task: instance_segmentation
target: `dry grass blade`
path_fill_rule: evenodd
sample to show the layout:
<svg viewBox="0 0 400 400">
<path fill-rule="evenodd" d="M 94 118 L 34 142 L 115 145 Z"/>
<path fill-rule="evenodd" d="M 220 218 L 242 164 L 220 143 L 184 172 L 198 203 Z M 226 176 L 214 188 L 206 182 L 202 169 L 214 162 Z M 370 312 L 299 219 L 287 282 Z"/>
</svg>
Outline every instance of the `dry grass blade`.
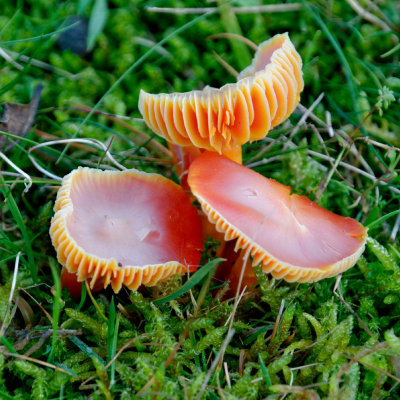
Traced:
<svg viewBox="0 0 400 400">
<path fill-rule="evenodd" d="M 271 341 L 273 340 L 275 336 L 279 326 L 281 317 L 283 313 L 285 302 L 284 298 L 281 302 L 280 308 L 277 316 L 276 319 L 271 336 Z"/>
<path fill-rule="evenodd" d="M 359 322 L 362 326 L 365 331 L 372 337 L 374 337 L 374 335 L 365 323 L 351 307 L 346 301 L 345 301 L 340 289 L 340 282 L 343 274 L 339 274 L 336 280 L 335 285 L 333 291 L 334 295 L 340 300 L 353 316 L 356 317 Z"/>
<path fill-rule="evenodd" d="M 212 364 L 207 373 L 198 393 L 197 392 L 196 400 L 200 400 L 201 397 L 206 387 L 218 364 L 222 359 L 225 352 L 226 348 L 230 342 L 234 335 L 235 331 L 234 329 L 230 329 L 227 334 L 227 335 L 222 344 L 220 349 L 215 357 Z"/>
<path fill-rule="evenodd" d="M 244 14 L 267 13 L 282 12 L 299 11 L 302 7 L 301 3 L 293 3 L 289 4 L 277 4 L 254 6 L 232 7 L 232 11 L 236 14 Z M 216 7 L 190 8 L 179 8 L 157 7 L 146 7 L 146 11 L 156 13 L 166 13 L 179 15 L 194 14 L 204 14 L 216 10 Z"/>
<path fill-rule="evenodd" d="M 24 178 L 25 189 L 24 190 L 25 193 L 28 192 L 33 182 L 31 177 L 16 165 L 2 152 L 0 150 L 0 158 L 1 158 L 16 171 L 18 172 L 20 176 Z"/>
<path fill-rule="evenodd" d="M 320 200 L 323 193 L 327 187 L 333 175 L 337 170 L 337 166 L 338 166 L 342 158 L 345 151 L 344 147 L 341 152 L 339 154 L 334 162 L 332 167 L 328 172 L 325 177 L 323 177 L 319 185 L 318 184 L 318 189 L 316 194 L 315 197 L 315 201 L 318 202 Z M 332 162 L 330 162 L 331 164 L 332 166 Z"/>
<path fill-rule="evenodd" d="M 35 129 L 34 133 L 38 136 L 44 139 L 51 141 L 60 139 L 60 137 L 38 129 Z M 71 147 L 76 148 L 87 151 L 88 152 L 95 153 L 98 151 L 97 150 L 93 148 L 93 147 L 78 143 L 71 143 Z"/>
<path fill-rule="evenodd" d="M 18 252 L 16 256 L 14 267 L 13 277 L 11 286 L 10 291 L 9 297 L 4 315 L 0 329 L 0 337 L 3 337 L 5 328 L 6 328 L 7 318 L 8 314 L 14 294 L 17 280 L 19 267 L 19 263 L 21 252 Z"/>
<path fill-rule="evenodd" d="M 164 146 L 156 140 L 151 138 L 150 136 L 138 129 L 132 126 L 126 122 L 119 119 L 111 115 L 106 114 L 99 112 L 103 115 L 108 119 L 112 121 L 129 130 L 139 136 L 144 142 L 148 142 L 149 147 L 164 154 L 169 158 L 172 158 L 172 153 Z M 91 113 L 93 109 L 87 106 L 79 105 L 81 111 L 87 112 Z M 93 113 L 97 113 L 96 109 Z"/>
<path fill-rule="evenodd" d="M 350 164 L 341 161 L 340 160 L 339 165 L 349 170 L 359 174 L 369 179 L 375 183 L 377 183 L 384 186 L 388 185 L 388 183 L 378 178 L 377 178 L 373 175 Z M 308 153 L 313 156 L 329 161 L 329 157 L 319 153 L 312 150 L 308 150 Z M 400 194 L 400 189 L 397 188 L 389 185 L 388 189 L 397 194 Z M 331 162 L 335 159 L 331 158 Z"/>
<path fill-rule="evenodd" d="M 23 291 L 25 293 L 39 306 L 50 322 L 52 325 L 53 321 L 52 316 L 48 313 L 46 309 L 24 288 L 20 288 L 19 290 Z"/>
<path fill-rule="evenodd" d="M 36 145 L 30 148 L 28 152 L 28 156 L 33 165 L 41 172 L 45 175 L 55 180 L 62 181 L 62 178 L 52 173 L 41 167 L 31 154 L 31 152 L 42 147 L 48 147 L 53 145 L 62 144 L 78 143 L 89 144 L 98 148 L 104 151 L 104 153 L 107 157 L 115 166 L 121 170 L 126 170 L 126 168 L 115 160 L 107 147 L 100 141 L 96 139 L 82 139 L 77 138 L 73 139 L 63 139 L 45 142 Z"/>
<path fill-rule="evenodd" d="M 361 4 L 356 0 L 346 0 L 347 2 L 360 17 L 365 19 L 366 20 L 379 27 L 383 30 L 386 31 L 392 31 L 391 27 L 386 23 L 379 18 L 372 14 L 361 6 Z M 399 39 L 394 35 L 392 36 L 397 38 L 396 43 Z"/>
<path fill-rule="evenodd" d="M 390 240 L 394 242 L 398 233 L 400 226 L 400 215 L 399 213 L 397 217 L 391 233 L 390 236 Z"/>
<path fill-rule="evenodd" d="M 293 130 L 290 134 L 288 138 L 288 142 L 292 141 L 291 140 L 297 133 L 301 127 L 306 121 L 308 117 L 312 114 L 313 111 L 322 100 L 324 96 L 324 93 L 322 92 L 309 108 L 305 108 L 305 111 Z M 286 149 L 288 146 L 288 144 L 284 144 L 283 149 Z"/>
<path fill-rule="evenodd" d="M 376 366 L 365 362 L 359 359 L 344 354 L 340 354 L 344 357 L 354 362 L 355 364 L 355 362 L 359 363 L 380 373 L 394 380 L 399 383 L 400 383 L 400 378 L 396 376 L 391 374 L 385 370 Z"/>
<path fill-rule="evenodd" d="M 109 361 L 105 367 L 105 369 L 108 369 L 111 365 L 122 353 L 124 351 L 129 347 L 137 340 L 142 338 L 147 337 L 147 334 L 143 334 L 141 335 L 140 335 L 131 339 L 120 348 L 113 358 Z"/>
<path fill-rule="evenodd" d="M 70 80 L 76 80 L 81 77 L 81 73 L 73 74 L 69 72 L 44 62 L 13 51 L 7 49 L 2 51 L 9 57 L 10 57 L 13 62 L 16 63 L 12 57 L 17 58 L 23 62 L 28 63 L 28 62 L 32 65 L 41 69 L 53 72 Z M 18 64 L 17 65 L 23 69 L 23 67 Z"/>
<path fill-rule="evenodd" d="M 324 141 L 321 135 L 316 127 L 312 124 L 309 125 L 317 137 L 323 148 L 325 154 L 329 157 L 330 157 L 329 153 L 327 149 Z M 338 171 L 335 164 L 330 160 L 330 164 L 332 168 L 338 175 L 343 181 L 347 182 L 348 185 L 352 187 L 353 185 L 344 178 L 342 174 Z"/>
<path fill-rule="evenodd" d="M 16 353 L 11 353 L 3 350 L 2 354 L 6 356 L 19 358 L 28 361 L 48 367 L 67 374 L 71 376 L 74 376 L 71 372 L 57 366 L 53 364 L 40 360 L 27 356 Z"/>
<path fill-rule="evenodd" d="M 214 34 L 209 36 L 208 35 L 208 39 L 216 39 L 223 38 L 234 39 L 238 40 L 247 45 L 255 51 L 259 48 L 258 47 L 254 42 L 247 38 L 241 35 L 233 33 L 227 32 L 223 33 Z"/>
<path fill-rule="evenodd" d="M 13 66 L 18 70 L 22 71 L 23 70 L 23 66 L 17 63 L 3 48 L 0 48 L 0 56 L 2 57 Z"/>
<path fill-rule="evenodd" d="M 239 72 L 235 69 L 220 56 L 214 51 L 212 51 L 213 55 L 215 56 L 217 60 L 232 76 L 236 78 L 239 74 Z"/>
<path fill-rule="evenodd" d="M 227 362 L 224 362 L 223 365 L 224 365 L 224 369 L 226 381 L 229 389 L 231 389 L 231 384 L 229 372 Z"/>
</svg>

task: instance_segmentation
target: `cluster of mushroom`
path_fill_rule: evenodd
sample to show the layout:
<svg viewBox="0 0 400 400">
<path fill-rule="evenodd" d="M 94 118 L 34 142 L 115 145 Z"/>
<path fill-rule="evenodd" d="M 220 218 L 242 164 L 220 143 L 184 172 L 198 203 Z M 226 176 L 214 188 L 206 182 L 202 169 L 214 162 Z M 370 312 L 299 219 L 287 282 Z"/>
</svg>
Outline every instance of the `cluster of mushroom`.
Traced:
<svg viewBox="0 0 400 400">
<path fill-rule="evenodd" d="M 290 188 L 263 176 L 241 165 L 241 145 L 247 142 L 262 139 L 270 129 L 284 121 L 296 107 L 303 87 L 302 62 L 287 34 L 280 34 L 260 45 L 251 65 L 240 74 L 237 83 L 226 85 L 220 89 L 208 88 L 187 93 L 156 95 L 140 92 L 139 109 L 147 125 L 155 132 L 167 140 L 177 163 L 177 169 L 182 177 L 182 187 L 159 175 L 130 170 L 122 172 L 106 171 L 79 168 L 65 177 L 58 193 L 50 233 L 60 263 L 80 281 L 90 279 L 91 288 L 100 282 L 103 288 L 110 284 L 116 293 L 124 285 L 133 291 L 142 284 L 150 286 L 175 274 L 195 270 L 199 265 L 202 246 L 202 230 L 209 230 L 212 223 L 215 236 L 227 241 L 236 240 L 235 250 L 249 251 L 252 265 L 262 264 L 263 271 L 288 281 L 310 282 L 332 276 L 353 266 L 363 251 L 366 239 L 366 229 L 354 219 L 342 217 L 320 207 L 305 197 L 292 194 Z M 184 189 L 188 189 L 199 202 L 209 222 L 202 224 L 199 213 L 192 204 Z M 237 283 L 237 267 L 226 275 L 232 282 Z"/>
</svg>

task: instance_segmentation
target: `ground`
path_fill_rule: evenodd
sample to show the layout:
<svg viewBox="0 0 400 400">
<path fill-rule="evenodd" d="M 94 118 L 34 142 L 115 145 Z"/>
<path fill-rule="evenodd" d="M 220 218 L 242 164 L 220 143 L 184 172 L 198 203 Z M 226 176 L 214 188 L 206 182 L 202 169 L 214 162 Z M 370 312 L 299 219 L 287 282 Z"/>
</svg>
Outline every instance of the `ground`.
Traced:
<svg viewBox="0 0 400 400">
<path fill-rule="evenodd" d="M 209 2 L 100 0 L 57 2 L 53 0 L 19 1 L 2 0 L 0 7 L 0 101 L 2 105 L 1 140 L 0 314 L 2 321 L 0 329 L 0 397 L 6 399 L 178 399 L 278 399 L 285 398 L 375 399 L 400 397 L 400 296 L 399 193 L 400 129 L 398 124 L 400 89 L 399 39 L 400 9 L 397 1 L 352 0 L 285 2 L 280 11 L 260 8 L 241 14 L 240 6 L 260 6 L 260 1 Z M 166 149 L 166 141 L 156 139 L 140 118 L 138 100 L 140 88 L 152 93 L 189 91 L 236 81 L 234 75 L 250 63 L 254 50 L 229 32 L 241 36 L 257 44 L 280 32 L 287 32 L 302 58 L 305 86 L 299 106 L 290 118 L 261 141 L 244 146 L 243 164 L 292 188 L 293 192 L 305 195 L 331 211 L 356 219 L 369 228 L 367 248 L 355 267 L 344 273 L 337 287 L 335 277 L 312 284 L 291 284 L 271 277 L 254 268 L 259 282 L 238 299 L 226 297 L 227 284 L 212 279 L 219 263 L 213 260 L 217 244 L 207 241 L 201 267 L 192 277 L 175 277 L 159 286 L 114 294 L 111 289 L 91 294 L 84 286 L 82 299 L 71 298 L 66 288 L 60 288 L 60 269 L 48 232 L 60 178 L 79 166 L 110 168 L 111 162 L 94 142 L 72 142 L 32 149 L 37 144 L 59 139 L 94 138 L 109 147 L 116 160 L 128 168 L 158 173 L 179 182 Z M 27 108 L 15 107 L 7 120 L 7 103 L 26 104 L 39 96 L 38 84 L 43 86 L 37 111 L 35 100 Z M 206 13 L 190 14 L 192 7 L 207 7 Z M 151 7 L 172 7 L 163 13 Z"/>
</svg>

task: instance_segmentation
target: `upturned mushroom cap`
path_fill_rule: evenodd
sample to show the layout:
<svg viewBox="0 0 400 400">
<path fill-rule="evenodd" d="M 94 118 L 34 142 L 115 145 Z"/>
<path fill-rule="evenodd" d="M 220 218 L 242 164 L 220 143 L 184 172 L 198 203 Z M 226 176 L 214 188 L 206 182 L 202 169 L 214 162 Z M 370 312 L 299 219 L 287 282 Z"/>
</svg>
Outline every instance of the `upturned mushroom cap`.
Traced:
<svg viewBox="0 0 400 400">
<path fill-rule="evenodd" d="M 147 125 L 156 133 L 170 142 L 183 146 L 193 145 L 204 149 L 223 153 L 250 141 L 260 140 L 274 127 L 283 122 L 293 112 L 299 101 L 299 94 L 303 90 L 302 61 L 291 42 L 287 33 L 276 36 L 260 45 L 251 65 L 240 73 L 238 83 L 228 84 L 219 89 L 207 87 L 203 90 L 197 90 L 185 93 L 159 94 L 151 94 L 141 91 L 139 99 L 139 109 Z"/>
<path fill-rule="evenodd" d="M 188 197 L 180 186 L 159 175 L 132 170 L 122 172 L 97 170 L 86 168 L 78 168 L 65 177 L 59 190 L 54 208 L 55 214 L 51 223 L 50 234 L 60 263 L 66 266 L 69 272 L 76 273 L 80 282 L 88 277 L 92 288 L 98 279 L 104 281 L 104 288 L 111 283 L 115 292 L 119 291 L 123 284 L 134 291 L 142 284 L 150 286 L 175 274 L 196 269 L 199 263 L 202 246 L 200 220 L 196 210 L 191 204 Z"/>
<path fill-rule="evenodd" d="M 253 265 L 262 264 L 263 270 L 277 278 L 283 278 L 288 281 L 311 282 L 333 276 L 353 266 L 364 250 L 367 235 L 366 228 L 355 220 L 337 215 L 317 205 L 304 196 L 292 194 L 290 188 L 263 176 L 216 153 L 205 152 L 193 162 L 189 170 L 188 182 L 193 194 L 200 202 L 203 210 L 208 216 L 209 220 L 215 224 L 218 231 L 225 233 L 225 240 L 237 239 L 236 249 L 248 249 L 253 257 Z"/>
</svg>

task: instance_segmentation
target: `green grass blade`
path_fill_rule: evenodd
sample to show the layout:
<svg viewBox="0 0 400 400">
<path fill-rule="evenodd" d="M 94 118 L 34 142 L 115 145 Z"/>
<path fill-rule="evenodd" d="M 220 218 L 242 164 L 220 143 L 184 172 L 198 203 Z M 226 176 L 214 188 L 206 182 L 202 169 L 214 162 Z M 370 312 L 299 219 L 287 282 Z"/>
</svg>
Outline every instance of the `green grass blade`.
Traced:
<svg viewBox="0 0 400 400">
<path fill-rule="evenodd" d="M 4 46 L 19 43 L 31 42 L 36 41 L 40 41 L 44 39 L 50 38 L 55 35 L 59 33 L 61 33 L 68 30 L 72 28 L 79 23 L 77 22 L 49 33 L 33 37 L 22 39 L 7 41 L 0 42 L 0 46 Z"/>
<path fill-rule="evenodd" d="M 369 229 L 373 229 L 375 226 L 379 225 L 386 220 L 400 213 L 400 210 L 396 210 L 394 211 L 389 213 L 381 217 L 367 225 L 367 226 Z"/>
<path fill-rule="evenodd" d="M 185 293 L 191 289 L 197 284 L 214 268 L 216 269 L 217 265 L 223 261 L 223 258 L 218 258 L 209 262 L 198 270 L 182 287 L 175 292 L 170 295 L 160 299 L 155 300 L 153 303 L 158 306 L 164 304 L 181 296 Z"/>
<path fill-rule="evenodd" d="M 117 314 L 114 331 L 114 335 L 112 339 L 111 358 L 111 359 L 115 356 L 117 349 L 117 343 L 119 327 L 120 316 L 121 315 Z M 114 386 L 115 380 L 116 364 L 114 360 L 110 367 L 110 387 Z"/>
<path fill-rule="evenodd" d="M 9 352 L 14 353 L 18 353 L 14 348 L 10 342 L 3 336 L 2 337 L 1 335 L 0 340 L 7 349 Z"/>
<path fill-rule="evenodd" d="M 59 267 L 57 263 L 53 258 L 49 258 L 49 264 L 51 269 L 51 273 L 53 278 L 55 291 L 53 302 L 53 311 L 52 315 L 53 319 L 52 328 L 53 326 L 52 341 L 51 350 L 48 358 L 48 362 L 53 362 L 54 358 L 57 337 L 58 323 L 59 325 L 61 302 L 60 304 L 61 292 L 61 285 L 59 273 Z"/>
<path fill-rule="evenodd" d="M 259 354 L 259 359 L 260 369 L 265 382 L 268 389 L 272 386 L 272 384 L 267 367 L 266 367 L 264 362 L 261 356 L 261 354 Z"/>
<path fill-rule="evenodd" d="M 105 366 L 106 362 L 96 353 L 95 353 L 93 349 L 85 343 L 75 336 L 73 336 L 69 338 L 73 344 L 74 343 L 84 354 L 91 358 L 96 358 L 99 362 Z"/>
<path fill-rule="evenodd" d="M 356 91 L 353 74 L 350 66 L 338 42 L 320 16 L 318 12 L 314 11 L 313 7 L 305 4 L 306 8 L 320 27 L 325 34 L 332 45 L 338 56 L 343 66 L 346 79 L 350 92 L 353 107 L 357 115 L 357 121 L 358 119 L 358 106 L 356 96 Z"/>
<path fill-rule="evenodd" d="M 193 19 L 187 23 L 175 30 L 170 34 L 153 46 L 127 69 L 104 94 L 98 101 L 77 128 L 73 136 L 76 137 L 79 132 L 84 124 L 89 120 L 96 111 L 106 96 L 110 94 L 116 87 L 118 87 L 123 80 L 140 65 L 153 53 L 172 38 L 188 29 L 193 26 L 198 22 L 207 17 L 216 11 L 212 11 L 207 13 Z M 57 161 L 57 164 L 61 158 L 62 159 L 67 151 L 69 146 L 66 146 Z"/>
<path fill-rule="evenodd" d="M 108 5 L 106 0 L 95 0 L 95 1 L 89 21 L 87 43 L 87 50 L 90 51 L 93 49 L 96 40 L 98 36 L 102 31 L 106 23 L 109 14 Z"/>
<path fill-rule="evenodd" d="M 81 297 L 80 302 L 77 308 L 77 311 L 80 311 L 82 307 L 83 306 L 86 299 L 87 292 L 86 285 L 84 284 L 82 284 Z"/>
<path fill-rule="evenodd" d="M 38 282 L 36 261 L 33 252 L 31 244 L 30 235 L 29 235 L 17 204 L 9 188 L 5 184 L 3 177 L 0 174 L 0 191 L 3 195 L 6 200 L 11 213 L 21 233 L 25 243 L 25 250 L 28 257 L 28 262 L 31 276 L 35 284 Z"/>
<path fill-rule="evenodd" d="M 110 306 L 108 318 L 107 341 L 107 361 L 110 361 L 112 357 L 112 347 L 114 334 L 116 313 L 115 308 L 114 296 L 113 295 L 110 304 Z"/>
</svg>

